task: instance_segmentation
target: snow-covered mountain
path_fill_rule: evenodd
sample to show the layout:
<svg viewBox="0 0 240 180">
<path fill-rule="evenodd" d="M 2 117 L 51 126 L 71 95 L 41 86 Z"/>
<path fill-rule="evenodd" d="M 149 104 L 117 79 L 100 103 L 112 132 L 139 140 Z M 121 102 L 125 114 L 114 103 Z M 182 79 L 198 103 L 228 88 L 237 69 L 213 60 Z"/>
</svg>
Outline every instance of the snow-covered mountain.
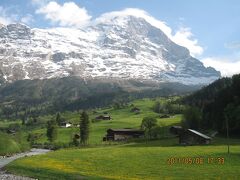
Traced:
<svg viewBox="0 0 240 180">
<path fill-rule="evenodd" d="M 205 68 L 200 61 L 190 56 L 189 50 L 172 42 L 161 30 L 153 26 L 144 19 L 131 16 L 113 17 L 110 21 L 96 23 L 83 29 L 64 28 L 44 29 L 32 29 L 22 24 L 10 24 L 6 26 L 0 26 L 0 77 L 2 81 L 9 82 L 24 79 L 44 79 L 56 77 L 75 76 L 79 76 L 85 78 L 94 78 L 98 77 L 105 78 L 116 78 L 163 81 L 178 82 L 185 84 L 204 84 L 209 83 L 220 77 L 220 73 L 212 68 Z"/>
</svg>

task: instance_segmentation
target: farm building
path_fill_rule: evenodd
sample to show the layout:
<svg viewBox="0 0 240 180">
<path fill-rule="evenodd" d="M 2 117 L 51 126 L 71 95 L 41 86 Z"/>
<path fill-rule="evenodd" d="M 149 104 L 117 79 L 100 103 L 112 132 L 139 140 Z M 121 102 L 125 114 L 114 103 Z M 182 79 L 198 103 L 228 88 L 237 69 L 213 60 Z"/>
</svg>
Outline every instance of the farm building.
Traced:
<svg viewBox="0 0 240 180">
<path fill-rule="evenodd" d="M 16 131 L 14 130 L 8 129 L 7 132 L 8 134 L 12 134 L 15 135 L 16 133 Z"/>
<path fill-rule="evenodd" d="M 135 107 L 131 109 L 131 112 L 140 113 L 140 109 L 136 107 Z"/>
<path fill-rule="evenodd" d="M 101 115 L 99 116 L 98 116 L 94 119 L 99 120 L 111 120 L 112 119 L 110 115 Z"/>
<path fill-rule="evenodd" d="M 197 144 L 209 144 L 211 142 L 211 138 L 206 135 L 203 134 L 195 130 L 191 129 L 189 129 L 182 131 L 179 135 L 179 143 L 182 144 L 190 145 Z"/>
<path fill-rule="evenodd" d="M 72 123 L 70 122 L 62 122 L 60 125 L 60 127 L 67 128 L 72 126 Z"/>
<path fill-rule="evenodd" d="M 166 114 L 162 115 L 161 114 L 160 118 L 170 118 L 170 116 Z"/>
<path fill-rule="evenodd" d="M 110 141 L 108 140 L 117 141 L 126 140 L 134 138 L 140 138 L 144 136 L 144 131 L 137 129 L 129 129 L 125 128 L 127 129 L 109 129 L 107 130 L 107 134 L 103 139 L 103 141 Z"/>
</svg>

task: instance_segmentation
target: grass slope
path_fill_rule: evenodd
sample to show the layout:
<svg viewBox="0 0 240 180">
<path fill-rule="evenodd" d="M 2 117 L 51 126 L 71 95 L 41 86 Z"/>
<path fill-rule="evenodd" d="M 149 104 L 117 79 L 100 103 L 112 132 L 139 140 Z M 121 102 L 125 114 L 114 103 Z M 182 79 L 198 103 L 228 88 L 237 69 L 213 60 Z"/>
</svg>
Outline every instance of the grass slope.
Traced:
<svg viewBox="0 0 240 180">
<path fill-rule="evenodd" d="M 106 130 L 110 128 L 140 128 L 141 123 L 143 118 L 147 116 L 152 116 L 157 118 L 158 122 L 161 126 L 168 126 L 179 123 L 181 119 L 181 115 L 176 115 L 173 117 L 164 119 L 160 119 L 158 114 L 152 111 L 151 107 L 152 108 L 155 102 L 155 101 L 148 99 L 144 99 L 140 100 L 133 101 L 133 105 L 141 109 L 141 114 L 136 114 L 130 111 L 132 107 L 128 107 L 121 109 L 115 109 L 111 108 L 102 110 L 99 110 L 97 114 L 89 112 L 90 120 L 95 119 L 95 117 L 103 113 L 104 112 L 108 112 L 114 120 L 106 121 L 102 120 L 102 121 L 91 123 L 90 127 L 91 129 L 89 140 L 90 145 L 98 145 L 103 143 L 102 140 L 103 136 L 106 134 Z M 64 143 L 68 143 L 72 140 L 73 134 L 78 133 L 80 128 L 58 128 L 58 136 L 56 142 Z M 80 119 L 79 113 L 72 113 L 66 112 L 61 115 L 68 121 L 75 123 L 79 123 Z M 41 129 L 33 130 L 33 133 L 42 134 L 42 136 L 37 141 L 37 143 L 42 143 L 47 142 L 46 132 L 46 128 Z"/>
<path fill-rule="evenodd" d="M 20 159 L 8 165 L 6 169 L 17 174 L 26 175 L 41 179 L 79 179 L 84 176 L 88 179 L 123 179 L 127 180 L 142 179 L 215 179 L 237 179 L 240 175 L 239 166 L 240 168 L 240 144 L 231 146 L 231 154 L 229 155 L 225 154 L 227 149 L 225 145 L 215 144 L 208 146 L 189 146 L 185 147 L 177 145 L 177 139 L 173 139 L 169 140 L 160 140 L 147 143 L 132 144 L 121 146 L 115 146 L 96 148 L 70 149 L 61 150 L 43 155 Z M 169 165 L 167 160 L 172 157 L 177 157 L 204 158 L 204 164 L 188 164 L 180 163 Z M 207 160 L 208 156 L 217 160 L 213 163 L 208 164 Z M 224 164 L 218 163 L 217 158 L 224 158 Z"/>
</svg>

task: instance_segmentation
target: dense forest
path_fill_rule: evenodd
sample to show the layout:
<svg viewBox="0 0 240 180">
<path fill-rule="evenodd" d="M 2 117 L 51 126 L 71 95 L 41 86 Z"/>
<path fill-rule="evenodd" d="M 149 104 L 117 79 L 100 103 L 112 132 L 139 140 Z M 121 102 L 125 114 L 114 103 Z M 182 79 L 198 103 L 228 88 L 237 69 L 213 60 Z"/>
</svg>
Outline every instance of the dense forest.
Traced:
<svg viewBox="0 0 240 180">
<path fill-rule="evenodd" d="M 227 123 L 229 127 L 229 131 L 231 135 L 240 135 L 240 78 L 240 74 L 236 74 L 231 78 L 224 78 L 220 79 L 196 92 L 191 95 L 184 98 L 183 101 L 191 106 L 197 107 L 201 111 L 202 115 L 200 125 L 202 129 L 213 129 L 217 130 L 221 133 L 226 133 Z"/>
</svg>

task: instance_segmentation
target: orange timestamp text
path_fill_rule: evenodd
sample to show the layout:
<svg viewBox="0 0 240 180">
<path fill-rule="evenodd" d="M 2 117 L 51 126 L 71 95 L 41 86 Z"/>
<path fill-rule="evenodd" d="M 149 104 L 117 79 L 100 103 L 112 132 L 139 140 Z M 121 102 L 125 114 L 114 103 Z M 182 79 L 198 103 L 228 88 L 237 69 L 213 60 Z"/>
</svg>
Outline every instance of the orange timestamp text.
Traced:
<svg viewBox="0 0 240 180">
<path fill-rule="evenodd" d="M 195 165 L 212 164 L 217 164 L 222 165 L 226 162 L 225 161 L 224 157 L 205 157 L 207 158 L 201 157 L 171 157 L 167 159 L 167 163 L 168 165 L 183 164 Z"/>
</svg>

